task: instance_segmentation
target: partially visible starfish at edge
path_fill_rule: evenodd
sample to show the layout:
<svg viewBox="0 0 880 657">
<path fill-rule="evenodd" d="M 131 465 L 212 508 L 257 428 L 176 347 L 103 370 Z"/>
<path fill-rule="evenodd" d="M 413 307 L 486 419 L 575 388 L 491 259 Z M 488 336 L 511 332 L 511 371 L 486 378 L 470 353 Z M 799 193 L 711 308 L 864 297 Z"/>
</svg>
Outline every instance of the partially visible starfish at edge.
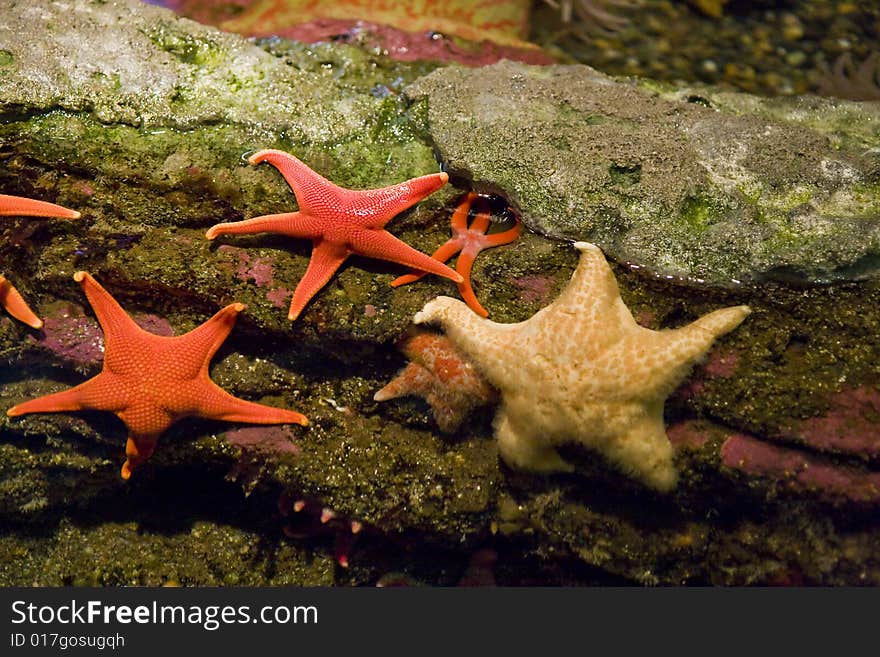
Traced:
<svg viewBox="0 0 880 657">
<path fill-rule="evenodd" d="M 479 252 L 486 248 L 508 244 L 516 240 L 522 230 L 519 218 L 511 229 L 492 234 L 486 234 L 490 224 L 490 213 L 485 211 L 478 212 L 469 228 L 466 222 L 473 202 L 480 197 L 471 191 L 458 206 L 452 216 L 451 221 L 453 236 L 433 253 L 431 257 L 443 263 L 460 251 L 455 270 L 465 279 L 458 284 L 459 291 L 468 306 L 481 317 L 488 317 L 488 313 L 478 301 L 471 285 L 470 276 L 473 263 Z M 425 273 L 414 272 L 397 278 L 391 284 L 393 288 L 416 281 L 423 277 Z"/>
<path fill-rule="evenodd" d="M 105 289 L 86 272 L 80 271 L 73 276 L 86 293 L 105 335 L 105 355 L 102 373 L 73 388 L 22 403 L 8 410 L 7 415 L 12 417 L 33 413 L 76 411 L 90 409 L 114 412 L 126 425 L 129 433 L 121 476 L 128 480 L 132 470 L 152 456 L 159 436 L 177 420 L 189 416 L 228 421 L 261 424 L 308 424 L 307 418 L 298 412 L 267 406 L 235 398 L 209 379 L 209 363 L 234 326 L 237 316 L 246 307 L 238 302 L 228 305 L 203 324 L 184 335 L 171 337 L 155 335 L 140 328 Z"/>
<path fill-rule="evenodd" d="M 57 217 L 71 219 L 76 219 L 81 216 L 79 212 L 51 203 L 22 197 L 0 194 L 0 216 Z M 15 287 L 4 276 L 0 274 L 0 303 L 10 315 L 35 329 L 40 329 L 43 323 L 30 308 Z"/>
<path fill-rule="evenodd" d="M 380 402 L 410 395 L 420 396 L 430 405 L 437 425 L 444 433 L 454 433 L 472 410 L 480 406 L 496 401 L 497 393 L 480 373 L 478 369 L 458 351 L 448 337 L 430 332 L 418 332 L 405 340 L 401 348 L 410 362 L 386 385 L 374 394 L 374 400 Z"/>
<path fill-rule="evenodd" d="M 243 221 L 215 225 L 207 231 L 206 238 L 211 239 L 224 234 L 243 235 L 267 232 L 312 240 L 313 248 L 308 268 L 293 294 L 288 319 L 295 320 L 310 300 L 328 281 L 350 255 L 355 254 L 389 261 L 449 278 L 456 282 L 462 282 L 462 276 L 443 264 L 406 244 L 383 229 L 387 222 L 440 188 L 449 180 L 445 172 L 426 175 L 384 188 L 367 190 L 350 190 L 342 188 L 319 175 L 291 154 L 277 150 L 260 150 L 248 159 L 250 165 L 266 161 L 277 168 L 295 193 L 300 211 L 262 216 Z"/>
</svg>

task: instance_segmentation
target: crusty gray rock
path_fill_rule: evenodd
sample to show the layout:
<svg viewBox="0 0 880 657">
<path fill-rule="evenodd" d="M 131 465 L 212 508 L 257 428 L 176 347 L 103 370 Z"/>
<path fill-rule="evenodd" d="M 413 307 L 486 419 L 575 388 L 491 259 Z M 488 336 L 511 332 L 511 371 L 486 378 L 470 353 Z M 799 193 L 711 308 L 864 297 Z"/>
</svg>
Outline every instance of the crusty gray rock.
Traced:
<svg viewBox="0 0 880 657">
<path fill-rule="evenodd" d="M 0 112 L 53 105 L 63 110 L 92 113 L 99 121 L 145 126 L 185 128 L 208 122 L 284 128 L 292 140 L 320 141 L 344 138 L 352 129 L 357 129 L 376 108 L 369 96 L 339 97 L 339 85 L 310 72 L 281 64 L 278 58 L 242 38 L 176 16 L 165 10 L 126 0 L 106 2 L 5 2 L 0 19 L 0 52 L 5 53 L 0 64 Z M 83 35 L 97 35 L 84 45 Z"/>
<path fill-rule="evenodd" d="M 703 279 L 717 283 L 770 277 L 821 280 L 869 276 L 880 272 L 880 140 L 868 128 L 880 121 L 880 106 L 819 99 L 767 101 L 743 94 L 722 94 L 708 90 L 670 90 L 657 85 L 612 79 L 586 66 L 535 67 L 509 62 L 476 69 L 446 67 L 416 81 L 405 90 L 411 100 L 427 104 L 428 130 L 451 173 L 471 179 L 476 189 L 498 191 L 518 205 L 528 226 L 552 236 L 595 242 L 617 259 L 644 265 L 661 274 Z"/>
</svg>

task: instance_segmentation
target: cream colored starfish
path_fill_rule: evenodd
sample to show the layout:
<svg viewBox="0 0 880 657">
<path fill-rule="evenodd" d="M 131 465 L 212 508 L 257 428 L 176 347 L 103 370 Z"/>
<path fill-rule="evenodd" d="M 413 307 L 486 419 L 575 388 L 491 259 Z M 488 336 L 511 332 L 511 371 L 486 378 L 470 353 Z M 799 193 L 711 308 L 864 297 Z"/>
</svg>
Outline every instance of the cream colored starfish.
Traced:
<svg viewBox="0 0 880 657">
<path fill-rule="evenodd" d="M 556 453 L 560 444 L 577 442 L 604 455 L 626 473 L 656 489 L 668 492 L 678 483 L 672 448 L 665 431 L 662 409 L 666 398 L 688 374 L 693 364 L 708 351 L 715 339 L 737 327 L 751 311 L 747 306 L 728 307 L 711 313 L 680 329 L 656 331 L 639 326 L 620 297 L 616 280 L 599 247 L 580 241 L 574 246 L 581 251 L 580 262 L 564 292 L 549 306 L 519 324 L 499 324 L 475 315 L 463 302 L 447 297 L 434 298 L 415 317 L 414 322 L 440 324 L 453 343 L 476 363 L 488 380 L 500 391 L 502 400 L 495 421 L 500 454 L 509 467 L 540 472 L 567 471 L 574 469 Z"/>
</svg>

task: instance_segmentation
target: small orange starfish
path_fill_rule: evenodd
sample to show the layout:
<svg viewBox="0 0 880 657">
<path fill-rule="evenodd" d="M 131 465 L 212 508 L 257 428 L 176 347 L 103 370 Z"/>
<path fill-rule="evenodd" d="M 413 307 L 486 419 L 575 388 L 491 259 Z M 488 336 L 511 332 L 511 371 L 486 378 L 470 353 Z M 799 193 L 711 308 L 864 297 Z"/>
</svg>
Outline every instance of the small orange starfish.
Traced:
<svg viewBox="0 0 880 657">
<path fill-rule="evenodd" d="M 515 226 L 505 231 L 489 235 L 485 234 L 490 224 L 490 213 L 486 211 L 478 212 L 470 227 L 466 225 L 472 203 L 479 197 L 471 191 L 458 206 L 452 216 L 451 221 L 453 236 L 431 256 L 438 261 L 445 262 L 460 251 L 455 270 L 461 275 L 463 280 L 458 283 L 460 294 L 470 308 L 480 316 L 487 317 L 488 313 L 478 301 L 470 283 L 470 274 L 475 257 L 483 249 L 510 243 L 517 239 L 521 231 L 521 221 L 517 217 Z M 391 283 L 392 287 L 398 287 L 418 280 L 428 272 L 414 272 L 397 278 Z"/>
<path fill-rule="evenodd" d="M 473 409 L 497 401 L 497 393 L 472 363 L 468 361 L 446 336 L 430 332 L 418 332 L 405 340 L 401 349 L 410 361 L 388 384 L 374 394 L 374 401 L 381 402 L 409 395 L 421 396 L 430 405 L 437 425 L 444 433 L 454 433 Z"/>
<path fill-rule="evenodd" d="M 172 337 L 154 335 L 140 328 L 105 289 L 86 272 L 80 271 L 73 276 L 81 285 L 92 306 L 105 335 L 105 355 L 102 373 L 73 388 L 22 403 L 8 410 L 6 415 L 13 417 L 31 413 L 76 411 L 90 409 L 111 411 L 128 426 L 129 436 L 126 447 L 126 459 L 121 471 L 122 478 L 129 479 L 132 470 L 149 458 L 154 450 L 159 436 L 179 418 L 195 416 L 219 420 L 260 424 L 296 423 L 305 426 L 308 419 L 300 413 L 241 400 L 229 394 L 210 380 L 208 369 L 210 360 L 233 328 L 237 315 L 246 307 L 238 302 L 228 305 L 203 324 L 184 335 Z"/>
<path fill-rule="evenodd" d="M 81 216 L 79 212 L 51 203 L 20 197 L 0 194 L 0 216 L 57 217 L 75 219 Z M 35 329 L 40 329 L 43 323 L 30 308 L 17 290 L 4 276 L 0 275 L 0 303 L 10 315 Z"/>
<path fill-rule="evenodd" d="M 356 254 L 386 260 L 460 281 L 461 276 L 448 267 L 400 241 L 384 229 L 384 225 L 394 217 L 442 187 L 449 178 L 445 172 L 426 175 L 384 188 L 367 190 L 350 190 L 339 187 L 315 172 L 294 156 L 282 151 L 269 149 L 257 152 L 248 159 L 252 165 L 267 161 L 277 168 L 295 193 L 300 209 L 296 212 L 262 216 L 243 221 L 216 225 L 207 231 L 206 238 L 211 239 L 224 234 L 250 234 L 268 232 L 312 240 L 313 250 L 307 270 L 294 292 L 288 316 L 290 320 L 296 319 L 309 301 L 330 279 L 350 254 Z"/>
</svg>

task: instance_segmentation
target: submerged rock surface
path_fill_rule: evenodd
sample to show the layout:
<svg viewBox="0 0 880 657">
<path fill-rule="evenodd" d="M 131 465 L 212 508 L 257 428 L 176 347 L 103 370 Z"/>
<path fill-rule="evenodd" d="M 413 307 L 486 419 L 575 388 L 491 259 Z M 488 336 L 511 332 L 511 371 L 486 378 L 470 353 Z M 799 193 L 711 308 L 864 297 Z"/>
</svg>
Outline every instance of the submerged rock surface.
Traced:
<svg viewBox="0 0 880 657">
<path fill-rule="evenodd" d="M 862 117 L 853 127 L 814 128 L 812 115 L 749 97 L 700 92 L 714 110 L 662 90 L 604 79 L 584 68 L 534 69 L 503 64 L 487 72 L 447 68 L 414 82 L 434 65 L 395 63 L 349 46 L 244 41 L 135 2 L 9 2 L 0 20 L 0 192 L 51 200 L 83 212 L 78 222 L 8 219 L 0 227 L 0 258 L 47 326 L 40 333 L 0 316 L 1 408 L 81 382 L 100 368 L 102 337 L 71 274 L 89 270 L 135 318 L 157 332 L 182 334 L 233 300 L 249 305 L 214 362 L 212 379 L 238 397 L 302 411 L 311 426 L 261 429 L 188 419 L 162 435 L 155 455 L 126 485 L 118 476 L 126 432 L 110 414 L 59 414 L 0 420 L 0 583 L 362 584 L 398 578 L 456 584 L 474 555 L 491 548 L 498 583 L 880 583 L 876 421 L 880 400 L 880 284 L 874 277 L 822 286 L 755 281 L 787 267 L 807 279 L 870 273 L 876 225 L 872 199 L 857 216 L 851 199 L 871 198 L 872 108 L 840 103 L 839 116 Z M 452 437 L 439 432 L 428 406 L 414 397 L 377 404 L 372 397 L 405 364 L 394 345 L 409 329 L 413 314 L 436 294 L 455 294 L 454 284 L 430 278 L 397 290 L 389 286 L 403 268 L 353 258 L 292 324 L 285 319 L 290 295 L 309 262 L 309 243 L 264 236 L 207 241 L 203 232 L 215 222 L 295 209 L 293 195 L 273 168 L 247 166 L 240 156 L 259 147 L 288 149 L 335 183 L 352 188 L 378 187 L 436 170 L 435 143 L 453 172 L 507 196 L 537 230 L 478 258 L 472 276 L 481 300 L 497 322 L 523 321 L 554 299 L 575 267 L 574 249 L 549 235 L 592 237 L 618 257 L 657 269 L 724 281 L 747 268 L 754 282 L 734 287 L 663 279 L 640 268 L 614 265 L 624 300 L 640 323 L 653 329 L 678 327 L 718 307 L 747 303 L 755 311 L 743 325 L 722 340 L 666 405 L 666 420 L 682 482 L 671 495 L 653 494 L 584 450 L 565 454 L 577 473 L 543 478 L 509 471 L 499 463 L 489 408 L 472 415 Z M 427 253 L 446 241 L 458 185 L 447 188 L 388 224 L 390 232 Z M 300 500 L 338 519 L 334 527 L 361 526 L 344 571 L 332 555 L 346 541 L 292 521 Z M 531 123 L 504 142 L 477 118 L 522 119 L 532 85 L 542 88 L 544 115 L 558 124 Z M 583 147 L 549 141 L 567 135 L 570 122 L 601 147 L 565 161 L 574 188 L 558 187 L 543 158 Z M 827 254 L 823 223 L 772 251 L 773 236 L 823 208 L 831 215 L 836 249 Z M 593 115 L 566 101 L 579 76 L 608 93 Z M 767 149 L 740 160 L 718 156 L 722 133 L 756 146 L 769 125 Z M 730 177 L 756 175 L 760 194 L 723 186 L 704 163 L 731 162 Z M 799 180 L 806 199 L 794 204 L 792 180 Z M 493 74 L 481 88 L 467 77 Z M 96 42 L 113 40 L 112 54 Z"/>
</svg>

